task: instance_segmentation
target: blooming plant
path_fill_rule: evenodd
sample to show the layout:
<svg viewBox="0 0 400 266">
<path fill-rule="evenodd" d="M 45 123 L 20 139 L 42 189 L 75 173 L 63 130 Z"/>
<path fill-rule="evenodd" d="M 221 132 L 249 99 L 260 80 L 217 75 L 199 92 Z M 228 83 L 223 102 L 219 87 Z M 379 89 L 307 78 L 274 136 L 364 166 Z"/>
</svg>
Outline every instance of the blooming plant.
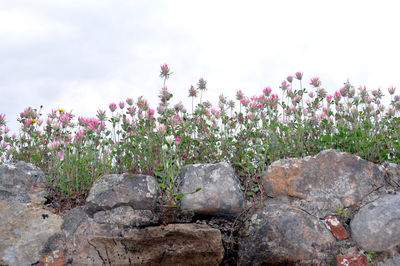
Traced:
<svg viewBox="0 0 400 266">
<path fill-rule="evenodd" d="M 311 89 L 302 88 L 303 73 L 299 72 L 287 77 L 278 90 L 282 91 L 281 99 L 270 87 L 266 87 L 260 95 L 246 96 L 241 90 L 237 91 L 235 101 L 221 94 L 215 107 L 201 98 L 207 89 L 207 82 L 202 77 L 197 83 L 197 88 L 190 86 L 189 95 L 193 100 L 190 114 L 180 101 L 172 104 L 173 94 L 166 84 L 172 73 L 165 63 L 161 68 L 160 77 L 164 80 L 159 95 L 160 102 L 156 110 L 151 108 L 145 98 L 139 96 L 135 102 L 132 97 L 117 103 L 110 103 L 108 112 L 102 109 L 98 110 L 95 117 L 77 117 L 64 109 L 53 109 L 44 119 L 42 111 L 29 107 L 22 112 L 18 120 L 21 125 L 19 134 L 10 136 L 5 115 L 0 113 L 0 163 L 22 160 L 35 164 L 45 172 L 51 189 L 48 199 L 61 210 L 83 204 L 93 183 L 101 174 L 129 172 L 152 175 L 157 178 L 167 206 L 176 206 L 184 195 L 177 193 L 180 169 L 187 164 L 226 161 L 234 167 L 240 179 L 243 191 L 255 202 L 262 202 L 262 186 L 260 177 L 270 163 L 281 158 L 314 155 L 324 149 L 331 148 L 356 154 L 365 159 L 378 163 L 388 161 L 400 163 L 400 116 L 400 95 L 395 95 L 396 87 L 391 87 L 387 90 L 390 97 L 389 107 L 384 105 L 384 92 L 380 89 L 370 91 L 364 86 L 357 89 L 348 81 L 339 89 L 332 94 L 327 93 L 318 77 L 312 78 L 309 83 Z M 194 99 L 200 92 L 200 101 L 194 107 Z"/>
</svg>

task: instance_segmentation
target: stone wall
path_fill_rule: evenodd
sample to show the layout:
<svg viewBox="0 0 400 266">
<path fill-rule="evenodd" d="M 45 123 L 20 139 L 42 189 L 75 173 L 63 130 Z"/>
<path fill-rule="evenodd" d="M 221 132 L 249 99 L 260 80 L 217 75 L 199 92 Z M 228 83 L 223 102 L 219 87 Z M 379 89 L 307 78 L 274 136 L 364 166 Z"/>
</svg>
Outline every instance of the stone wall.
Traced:
<svg viewBox="0 0 400 266">
<path fill-rule="evenodd" d="M 370 262 L 374 265 L 400 265 L 400 166 L 389 163 L 376 165 L 353 155 L 332 150 L 325 150 L 315 156 L 298 159 L 284 159 L 271 163 L 262 177 L 264 201 L 260 207 L 248 202 L 243 194 L 239 180 L 228 163 L 190 165 L 183 167 L 179 177 L 180 184 L 179 193 L 189 193 L 200 187 L 201 191 L 183 196 L 179 208 L 160 206 L 160 191 L 154 177 L 142 175 L 123 174 L 103 175 L 95 182 L 85 204 L 58 215 L 43 204 L 46 187 L 43 172 L 32 165 L 22 162 L 0 165 L 0 265 L 331 265 L 366 265 Z"/>
</svg>

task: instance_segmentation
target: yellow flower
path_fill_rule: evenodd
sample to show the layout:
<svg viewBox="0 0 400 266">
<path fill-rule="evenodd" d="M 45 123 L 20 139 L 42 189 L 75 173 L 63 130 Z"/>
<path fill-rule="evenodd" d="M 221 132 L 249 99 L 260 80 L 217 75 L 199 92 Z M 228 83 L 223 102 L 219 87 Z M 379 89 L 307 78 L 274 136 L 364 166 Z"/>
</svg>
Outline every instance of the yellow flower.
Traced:
<svg viewBox="0 0 400 266">
<path fill-rule="evenodd" d="M 37 119 L 30 119 L 30 124 L 33 124 L 37 122 Z"/>
<path fill-rule="evenodd" d="M 65 112 L 64 111 L 64 109 L 60 108 L 57 110 L 61 113 Z"/>
</svg>

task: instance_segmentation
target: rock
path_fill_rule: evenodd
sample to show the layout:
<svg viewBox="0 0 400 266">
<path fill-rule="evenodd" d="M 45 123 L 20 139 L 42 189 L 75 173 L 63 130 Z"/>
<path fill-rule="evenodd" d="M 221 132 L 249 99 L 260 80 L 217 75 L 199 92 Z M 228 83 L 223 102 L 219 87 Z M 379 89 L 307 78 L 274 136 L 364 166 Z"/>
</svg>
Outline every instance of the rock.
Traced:
<svg viewBox="0 0 400 266">
<path fill-rule="evenodd" d="M 6 200 L 10 202 L 22 202 L 29 203 L 27 202 L 40 203 L 45 201 L 46 187 L 46 179 L 43 172 L 32 164 L 20 161 L 15 164 L 0 164 L 0 200 Z"/>
<path fill-rule="evenodd" d="M 347 231 L 343 226 L 341 222 L 334 216 L 327 216 L 325 219 L 326 228 L 327 226 L 328 230 L 330 230 L 337 240 L 343 240 L 349 238 L 349 235 Z"/>
<path fill-rule="evenodd" d="M 79 225 L 88 220 L 88 217 L 85 211 L 85 207 L 83 206 L 79 206 L 69 210 L 64 214 L 63 219 L 64 221 L 62 227 L 64 231 L 66 237 L 69 237 L 69 235 L 73 234 L 79 226 Z"/>
<path fill-rule="evenodd" d="M 385 162 L 383 165 L 387 171 L 388 172 L 387 181 L 393 188 L 400 188 L 400 166 L 396 164 L 389 162 Z"/>
<path fill-rule="evenodd" d="M 222 162 L 224 163 L 210 164 L 203 164 L 187 165 L 181 169 L 180 178 L 181 184 L 179 189 L 179 193 L 190 193 L 196 191 L 197 188 L 202 189 L 195 193 L 186 195 L 182 198 L 181 207 L 184 210 L 189 210 L 201 214 L 217 214 L 228 215 L 240 213 L 244 207 L 244 195 L 240 188 L 240 182 L 234 171 L 229 164 Z"/>
<path fill-rule="evenodd" d="M 368 260 L 366 256 L 362 254 L 347 254 L 343 255 L 337 255 L 337 265 L 340 266 L 368 266 Z"/>
<path fill-rule="evenodd" d="M 256 212 L 246 224 L 240 235 L 239 242 L 238 265 L 279 265 L 284 263 L 300 265 L 308 265 L 321 263 L 327 259 L 328 255 L 335 243 L 335 239 L 332 235 L 318 219 L 292 206 L 286 204 L 266 202 L 266 206 L 258 212 Z"/>
<path fill-rule="evenodd" d="M 129 206 L 122 206 L 112 209 L 113 210 L 101 211 L 95 213 L 93 218 L 95 222 L 100 223 L 104 223 L 121 225 L 138 227 L 152 225 L 156 224 L 158 221 L 157 217 L 154 215 L 152 211 L 148 210 L 135 210 Z"/>
<path fill-rule="evenodd" d="M 152 210 L 155 208 L 159 194 L 158 184 L 154 177 L 143 175 L 135 175 L 126 173 L 124 174 L 114 174 L 101 176 L 96 180 L 91 189 L 86 202 L 87 210 L 88 213 L 91 217 L 95 212 L 109 210 L 116 207 L 125 206 L 130 206 L 134 209 L 145 210 Z"/>
<path fill-rule="evenodd" d="M 30 265 L 38 262 L 48 253 L 58 248 L 59 241 L 63 240 L 63 234 L 61 229 L 62 221 L 61 217 L 47 210 L 27 205 L 29 204 L 14 202 L 2 201 L 0 203 L 0 265 Z"/>
<path fill-rule="evenodd" d="M 377 200 L 362 207 L 352 220 L 350 224 L 352 235 L 352 237 L 362 249 L 369 251 L 373 251 L 377 252 L 382 251 L 388 251 L 395 248 L 398 245 L 400 245 L 400 194 L 391 195 L 387 194 Z"/>
<path fill-rule="evenodd" d="M 65 266 L 66 264 L 64 257 L 64 254 L 62 250 L 56 250 L 46 255 L 45 258 L 36 266 Z"/>
<path fill-rule="evenodd" d="M 385 169 L 354 155 L 333 150 L 325 150 L 313 157 L 306 157 L 302 159 L 283 159 L 272 163 L 263 176 L 263 184 L 265 192 L 269 197 L 279 197 L 283 195 L 296 200 L 292 204 L 320 218 L 322 218 L 336 213 L 336 208 L 340 205 L 346 208 L 356 206 L 361 202 L 364 197 L 385 184 L 384 177 L 386 173 Z"/>
<path fill-rule="evenodd" d="M 392 257 L 388 258 L 382 262 L 376 262 L 375 265 L 378 266 L 399 266 L 400 264 L 400 255 L 399 253 L 395 253 Z"/>
<path fill-rule="evenodd" d="M 71 239 L 67 243 L 67 252 L 65 256 L 73 265 L 219 265 L 222 260 L 224 254 L 224 250 L 222 244 L 220 231 L 204 225 L 192 224 L 170 224 L 166 226 L 160 226 L 148 227 L 141 229 L 116 226 L 105 224 L 98 224 L 93 221 L 82 224 Z"/>
</svg>

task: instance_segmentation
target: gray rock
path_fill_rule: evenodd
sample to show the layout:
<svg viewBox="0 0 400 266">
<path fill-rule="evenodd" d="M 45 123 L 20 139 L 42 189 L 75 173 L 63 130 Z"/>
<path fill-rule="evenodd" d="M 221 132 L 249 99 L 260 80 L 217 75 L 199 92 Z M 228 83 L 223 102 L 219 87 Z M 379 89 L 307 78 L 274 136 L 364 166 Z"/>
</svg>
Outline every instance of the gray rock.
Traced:
<svg viewBox="0 0 400 266">
<path fill-rule="evenodd" d="M 182 198 L 181 207 L 184 210 L 194 211 L 195 213 L 206 214 L 217 214 L 228 215 L 240 213 L 244 207 L 244 195 L 240 188 L 240 182 L 233 169 L 226 163 L 219 163 L 215 164 L 203 164 L 187 165 L 181 169 L 180 178 L 181 184 L 179 188 L 179 193 L 191 193 L 198 188 L 202 189 L 195 193 L 186 195 Z"/>
<path fill-rule="evenodd" d="M 380 266 L 399 266 L 400 264 L 400 255 L 399 253 L 395 253 L 392 257 L 387 259 L 382 262 L 378 262 L 373 264 L 373 265 Z"/>
<path fill-rule="evenodd" d="M 360 246 L 367 251 L 388 251 L 395 248 L 398 245 L 400 245 L 400 194 L 391 195 L 387 194 L 377 200 L 362 207 L 352 220 L 350 224 L 353 238 L 357 243 Z"/>
<path fill-rule="evenodd" d="M 61 227 L 63 221 L 61 217 L 46 210 L 35 207 L 29 204 L 15 202 L 11 203 L 1 200 L 0 203 L 0 265 L 30 265 L 39 261 L 48 253 L 58 247 L 59 243 L 63 238 Z"/>
<path fill-rule="evenodd" d="M 396 164 L 389 162 L 385 162 L 383 165 L 387 171 L 388 172 L 387 181 L 393 188 L 400 188 L 400 166 Z"/>
<path fill-rule="evenodd" d="M 263 184 L 266 196 L 278 198 L 284 196 L 297 200 L 292 204 L 320 218 L 335 214 L 338 205 L 345 207 L 358 207 L 364 198 L 372 192 L 385 185 L 385 180 L 386 170 L 382 167 L 362 159 L 354 155 L 333 150 L 325 150 L 312 157 L 306 157 L 302 159 L 283 159 L 272 163 L 263 176 Z"/>
<path fill-rule="evenodd" d="M 73 236 L 67 241 L 65 257 L 67 261 L 72 261 L 73 265 L 220 265 L 224 254 L 220 231 L 205 225 L 191 224 L 171 224 L 164 226 L 158 226 L 142 228 L 132 228 L 106 224 L 98 224 L 93 221 L 81 224 Z"/>
<path fill-rule="evenodd" d="M 239 236 L 238 265 L 278 265 L 285 263 L 300 265 L 321 265 L 327 258 L 336 241 L 324 224 L 316 218 L 290 205 L 278 203 L 267 203 L 265 207 L 258 212 L 254 213 L 250 219 L 246 223 Z"/>
<path fill-rule="evenodd" d="M 83 206 L 79 206 L 67 211 L 63 216 L 63 221 L 64 219 L 63 225 L 62 227 L 67 238 L 68 237 L 74 233 L 81 223 L 85 222 L 89 219 L 85 211 L 85 207 Z"/>
<path fill-rule="evenodd" d="M 109 210 L 96 212 L 93 218 L 95 222 L 100 223 L 115 224 L 119 225 L 140 227 L 142 226 L 155 225 L 158 221 L 157 216 L 150 210 L 135 210 L 130 206 L 122 206 Z"/>
<path fill-rule="evenodd" d="M 40 203 L 45 201 L 44 195 L 46 194 L 46 179 L 43 172 L 32 164 L 20 161 L 15 164 L 4 164 L 0 165 L 0 200 L 6 200 L 10 202 L 22 202 L 29 203 L 27 202 Z"/>
<path fill-rule="evenodd" d="M 93 185 L 86 201 L 87 213 L 91 216 L 98 211 L 110 210 L 110 209 L 122 206 L 130 206 L 134 209 L 143 210 L 152 210 L 156 205 L 159 194 L 159 189 L 158 184 L 154 177 L 143 175 L 126 174 L 117 174 L 105 175 L 98 178 Z"/>
</svg>

